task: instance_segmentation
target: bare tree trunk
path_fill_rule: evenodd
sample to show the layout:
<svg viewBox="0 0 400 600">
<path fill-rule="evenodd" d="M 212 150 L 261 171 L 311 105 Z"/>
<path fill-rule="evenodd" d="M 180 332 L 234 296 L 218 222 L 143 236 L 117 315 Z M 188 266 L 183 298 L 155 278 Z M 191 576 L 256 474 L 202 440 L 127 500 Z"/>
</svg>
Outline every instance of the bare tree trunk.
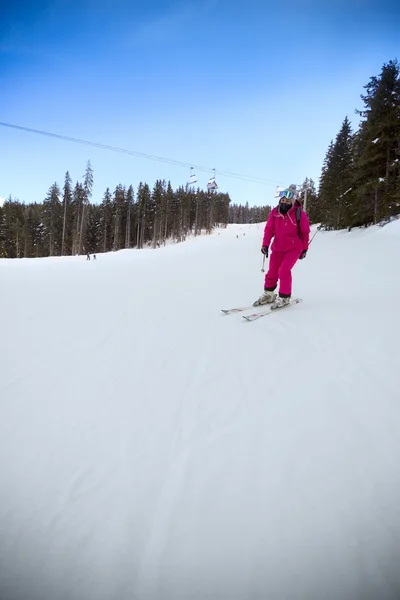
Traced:
<svg viewBox="0 0 400 600">
<path fill-rule="evenodd" d="M 65 255 L 64 254 L 65 240 L 66 222 L 67 204 L 67 200 L 65 196 L 64 198 L 64 209 L 63 224 L 62 239 L 61 256 Z"/>
<path fill-rule="evenodd" d="M 161 215 L 158 234 L 159 245 L 161 245 L 162 241 L 163 222 L 163 215 Z"/>
<path fill-rule="evenodd" d="M 51 204 L 50 211 L 50 230 L 49 249 L 49 256 L 52 256 L 53 254 L 54 237 L 53 232 L 53 207 Z"/>
<path fill-rule="evenodd" d="M 376 186 L 374 194 L 374 224 L 377 224 L 378 222 L 378 190 Z"/>
<path fill-rule="evenodd" d="M 125 244 L 125 248 L 130 248 L 131 230 L 131 203 L 129 202 L 128 206 L 128 210 L 126 228 Z"/>
<path fill-rule="evenodd" d="M 179 230 L 179 241 L 181 242 L 183 238 L 183 205 L 182 198 L 180 198 L 180 211 Z"/>
<path fill-rule="evenodd" d="M 389 219 L 391 216 L 392 212 L 389 207 L 390 206 L 389 197 L 389 183 L 390 161 L 390 147 L 388 143 L 387 146 L 386 168 L 385 185 L 385 196 L 384 217 Z"/>
<path fill-rule="evenodd" d="M 115 221 L 114 232 L 114 236 L 113 249 L 118 251 L 119 247 L 119 234 L 120 222 L 119 207 L 117 207 Z"/>
<path fill-rule="evenodd" d="M 24 249 L 24 257 L 27 257 L 28 253 L 28 236 L 25 228 L 25 232 Z"/>
<path fill-rule="evenodd" d="M 155 217 L 153 228 L 153 235 L 152 246 L 155 250 L 156 247 L 157 241 L 157 236 L 158 224 L 157 217 Z"/>
<path fill-rule="evenodd" d="M 107 218 L 105 215 L 104 230 L 104 238 L 103 251 L 106 252 L 107 250 Z"/>
<path fill-rule="evenodd" d="M 145 222 L 145 214 L 143 211 L 141 227 L 140 244 L 140 248 L 143 249 L 144 243 Z"/>
<path fill-rule="evenodd" d="M 136 245 L 138 249 L 140 248 L 141 230 L 141 221 L 140 216 L 139 214 L 138 223 L 137 234 L 137 238 Z"/>
<path fill-rule="evenodd" d="M 168 212 L 169 206 L 168 202 L 168 198 L 167 196 L 166 207 L 165 220 L 164 239 L 164 245 L 166 245 L 166 242 L 168 230 Z"/>
<path fill-rule="evenodd" d="M 210 201 L 210 206 L 209 225 L 209 229 L 208 233 L 210 234 L 213 228 L 214 216 L 214 201 L 213 196 L 211 196 Z"/>
<path fill-rule="evenodd" d="M 198 228 L 199 210 L 199 196 L 197 195 L 196 203 L 196 207 L 195 224 L 195 236 L 199 235 L 198 234 Z"/>
<path fill-rule="evenodd" d="M 140 248 L 143 249 L 145 239 L 144 241 L 146 222 L 146 214 L 147 202 L 145 199 L 142 209 L 142 217 L 140 241 Z"/>
<path fill-rule="evenodd" d="M 182 210 L 182 239 L 183 241 L 186 239 L 188 227 L 187 226 L 187 210 L 185 206 Z"/>
<path fill-rule="evenodd" d="M 85 209 L 86 201 L 87 200 L 83 201 L 82 212 L 81 222 L 79 240 L 79 254 L 80 254 L 82 250 L 82 246 L 83 228 L 84 223 Z"/>
<path fill-rule="evenodd" d="M 77 219 L 75 236 L 74 243 L 74 247 L 73 254 L 79 253 L 79 241 L 80 221 L 80 207 L 81 201 L 78 197 L 77 204 Z"/>
<path fill-rule="evenodd" d="M 386 167 L 385 184 L 386 193 L 390 192 L 389 191 L 389 182 L 390 162 L 390 147 L 388 142 L 387 147 Z"/>
</svg>

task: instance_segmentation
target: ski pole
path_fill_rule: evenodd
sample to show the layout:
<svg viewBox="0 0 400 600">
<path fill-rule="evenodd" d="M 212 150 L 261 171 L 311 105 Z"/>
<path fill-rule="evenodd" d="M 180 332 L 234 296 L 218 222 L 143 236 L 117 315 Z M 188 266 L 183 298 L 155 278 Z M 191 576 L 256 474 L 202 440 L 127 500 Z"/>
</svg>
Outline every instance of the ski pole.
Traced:
<svg viewBox="0 0 400 600">
<path fill-rule="evenodd" d="M 266 257 L 264 253 L 263 258 L 261 272 L 263 272 L 264 274 L 265 270 L 264 267 L 265 263 L 265 259 Z"/>
<path fill-rule="evenodd" d="M 311 239 L 309 243 L 310 246 L 311 244 L 311 243 L 318 232 L 320 230 L 317 228 L 316 232 L 314 234 Z"/>
</svg>

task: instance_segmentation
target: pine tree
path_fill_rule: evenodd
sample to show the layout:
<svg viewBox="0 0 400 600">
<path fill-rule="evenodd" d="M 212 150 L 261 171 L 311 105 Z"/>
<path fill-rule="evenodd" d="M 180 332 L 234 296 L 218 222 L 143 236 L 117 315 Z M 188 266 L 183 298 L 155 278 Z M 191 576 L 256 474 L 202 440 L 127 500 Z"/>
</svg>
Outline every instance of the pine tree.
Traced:
<svg viewBox="0 0 400 600">
<path fill-rule="evenodd" d="M 92 194 L 93 184 L 93 170 L 91 166 L 90 160 L 89 159 L 86 169 L 84 177 L 83 191 L 82 204 L 82 211 L 80 225 L 79 242 L 78 251 L 79 255 L 82 251 L 83 243 L 83 238 L 84 228 L 86 224 L 86 210 L 89 203 L 90 198 Z"/>
<path fill-rule="evenodd" d="M 48 255 L 51 256 L 61 254 L 62 230 L 62 205 L 60 199 L 61 191 L 56 181 L 50 188 L 43 204 L 43 223 L 45 227 L 45 232 L 46 244 L 48 248 Z"/>
<path fill-rule="evenodd" d="M 46 255 L 45 240 L 46 229 L 43 220 L 43 206 L 37 203 L 29 205 L 29 214 L 28 221 L 32 247 L 32 256 L 39 257 Z"/>
<path fill-rule="evenodd" d="M 269 214 L 271 210 L 271 206 L 261 206 L 249 207 L 248 203 L 246 203 L 247 206 L 235 204 L 231 205 L 228 205 L 228 222 L 238 224 L 254 223 L 258 223 L 265 222 L 268 218 Z M 226 202 L 230 200 L 228 195 Z"/>
<path fill-rule="evenodd" d="M 101 251 L 102 247 L 102 238 L 101 215 L 101 206 L 89 204 L 87 208 L 87 222 L 86 233 L 85 246 L 86 252 L 91 253 L 97 252 Z"/>
<path fill-rule="evenodd" d="M 67 170 L 65 177 L 63 192 L 63 223 L 62 238 L 61 255 L 68 254 L 72 251 L 72 231 L 73 227 L 71 206 L 72 202 L 72 181 L 69 173 Z"/>
<path fill-rule="evenodd" d="M 99 226 L 101 234 L 100 239 L 101 239 L 100 246 L 101 251 L 106 252 L 111 250 L 112 244 L 112 197 L 109 188 L 107 188 L 104 195 L 103 200 L 100 206 L 99 215 L 99 219 L 100 221 Z"/>
<path fill-rule="evenodd" d="M 0 209 L 0 256 L 18 257 L 25 256 L 52 256 L 114 250 L 135 246 L 139 249 L 148 246 L 158 247 L 169 238 L 179 243 L 194 231 L 196 235 L 205 230 L 209 234 L 216 225 L 227 225 L 229 218 L 230 199 L 228 194 L 212 193 L 181 186 L 175 192 L 170 183 L 157 179 L 151 192 L 148 183 L 139 183 L 136 204 L 132 185 L 127 190 L 121 183 L 117 186 L 112 197 L 108 187 L 100 206 L 90 203 L 93 186 L 93 171 L 88 160 L 83 183 L 77 181 L 73 189 L 70 174 L 66 171 L 62 195 L 57 182 L 51 186 L 42 204 L 33 203 L 25 205 L 10 197 Z"/>
<path fill-rule="evenodd" d="M 314 179 L 306 177 L 303 183 L 300 187 L 300 199 L 302 199 L 304 204 L 305 192 L 307 195 L 307 199 L 306 206 L 302 206 L 306 211 L 308 216 L 311 223 L 321 223 L 320 207 Z"/>
<path fill-rule="evenodd" d="M 80 254 L 79 245 L 81 226 L 81 222 L 83 209 L 84 199 L 84 191 L 83 186 L 80 182 L 76 182 L 73 193 L 72 205 L 73 217 L 73 234 L 72 251 L 72 255 Z"/>
<path fill-rule="evenodd" d="M 151 203 L 151 194 L 150 189 L 147 183 L 142 184 L 142 181 L 139 185 L 137 196 L 138 214 L 139 223 L 138 227 L 137 248 L 142 249 L 149 238 L 149 219 L 148 208 Z"/>
<path fill-rule="evenodd" d="M 5 239 L 5 251 L 8 258 L 20 258 L 21 254 L 21 225 L 23 221 L 23 206 L 17 199 L 13 199 L 11 195 L 5 200 L 3 207 L 3 212 L 4 216 L 2 237 Z"/>
<path fill-rule="evenodd" d="M 7 257 L 6 246 L 5 241 L 6 243 L 6 215 L 4 209 L 2 205 L 0 205 L 0 258 L 4 258 Z"/>
<path fill-rule="evenodd" d="M 197 236 L 201 231 L 200 217 L 202 208 L 201 203 L 202 205 L 203 195 L 200 190 L 201 189 L 198 189 L 196 195 L 195 217 L 194 226 L 194 235 Z"/>
<path fill-rule="evenodd" d="M 318 199 L 318 210 L 321 223 L 328 229 L 336 229 L 347 226 L 349 219 L 349 198 L 345 198 L 345 194 L 348 194 L 353 185 L 354 176 L 353 171 L 353 138 L 350 123 L 347 116 L 343 122 L 340 130 L 336 137 L 335 142 L 331 141 L 325 157 L 320 180 Z"/>
<path fill-rule="evenodd" d="M 134 193 L 132 185 L 130 185 L 126 194 L 126 202 L 127 206 L 126 215 L 126 219 L 125 242 L 125 248 L 131 248 L 132 243 L 131 236 L 131 231 L 133 230 L 134 218 Z"/>
<path fill-rule="evenodd" d="M 123 246 L 122 238 L 123 232 L 123 216 L 125 201 L 125 189 L 122 184 L 118 184 L 114 192 L 113 199 L 113 219 L 114 225 L 113 250 L 120 250 Z"/>
<path fill-rule="evenodd" d="M 163 240 L 165 245 L 167 239 L 171 234 L 171 224 L 172 220 L 171 213 L 174 200 L 174 193 L 170 181 L 168 181 L 167 188 L 165 194 L 165 214 L 164 233 Z"/>
<path fill-rule="evenodd" d="M 356 168 L 357 200 L 359 206 L 364 205 L 363 220 L 367 223 L 372 221 L 376 223 L 383 219 L 388 219 L 400 211 L 397 205 L 399 174 L 400 125 L 400 72 L 399 63 L 395 60 L 383 65 L 380 77 L 371 77 L 369 82 L 364 86 L 366 94 L 361 96 L 364 103 L 364 109 L 358 112 L 364 120 L 361 125 L 357 141 Z"/>
<path fill-rule="evenodd" d="M 164 193 L 164 182 L 160 180 L 156 180 L 151 195 L 150 204 L 148 208 L 149 210 L 149 226 L 151 229 L 152 247 L 155 248 L 160 244 L 160 229 L 162 214 L 162 209 Z"/>
</svg>

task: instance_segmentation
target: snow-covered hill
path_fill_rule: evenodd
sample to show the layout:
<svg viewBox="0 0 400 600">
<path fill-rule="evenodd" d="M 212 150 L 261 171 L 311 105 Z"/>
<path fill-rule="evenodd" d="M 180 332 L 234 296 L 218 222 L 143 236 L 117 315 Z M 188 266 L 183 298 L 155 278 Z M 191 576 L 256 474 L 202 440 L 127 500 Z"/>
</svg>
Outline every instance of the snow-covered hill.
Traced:
<svg viewBox="0 0 400 600">
<path fill-rule="evenodd" d="M 306 259 L 294 267 L 294 292 L 303 303 L 250 324 L 239 315 L 223 316 L 219 309 L 251 303 L 263 290 L 260 247 L 263 225 L 237 226 L 160 250 L 128 251 L 98 256 L 96 261 L 77 258 L 0 261 L 0 600 L 360 600 L 400 598 L 400 260 L 400 220 L 385 227 L 335 233 L 318 232 Z"/>
</svg>

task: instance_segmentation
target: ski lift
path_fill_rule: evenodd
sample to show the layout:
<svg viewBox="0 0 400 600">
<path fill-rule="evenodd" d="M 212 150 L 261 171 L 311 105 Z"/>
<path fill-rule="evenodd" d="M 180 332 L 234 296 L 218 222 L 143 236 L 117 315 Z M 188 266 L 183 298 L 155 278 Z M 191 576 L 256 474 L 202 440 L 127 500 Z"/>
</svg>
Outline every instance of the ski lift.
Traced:
<svg viewBox="0 0 400 600">
<path fill-rule="evenodd" d="M 193 167 L 190 167 L 190 173 L 188 185 L 193 185 L 197 182 L 197 178 L 193 171 Z"/>
<path fill-rule="evenodd" d="M 207 188 L 208 192 L 214 191 L 218 189 L 218 186 L 216 182 L 215 175 L 215 169 L 213 169 L 214 174 L 213 177 L 210 178 L 207 184 Z"/>
</svg>

